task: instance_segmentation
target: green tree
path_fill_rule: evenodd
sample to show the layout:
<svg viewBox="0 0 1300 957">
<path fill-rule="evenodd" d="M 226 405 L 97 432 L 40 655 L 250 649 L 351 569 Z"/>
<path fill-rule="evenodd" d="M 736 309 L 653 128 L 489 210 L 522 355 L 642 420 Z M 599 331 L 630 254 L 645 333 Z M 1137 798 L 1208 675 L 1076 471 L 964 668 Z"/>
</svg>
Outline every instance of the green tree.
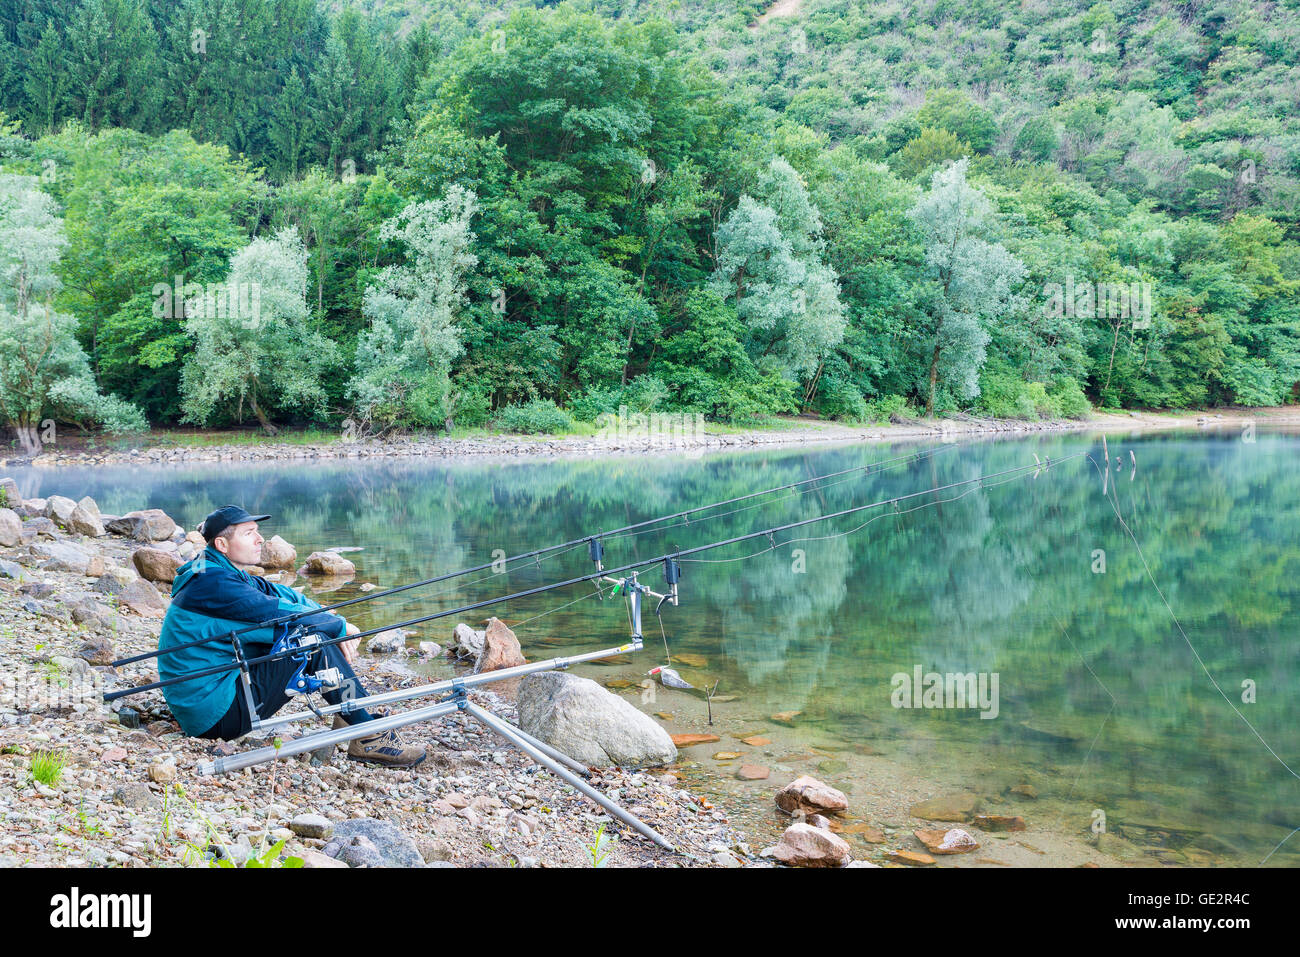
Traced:
<svg viewBox="0 0 1300 957">
<path fill-rule="evenodd" d="M 84 427 L 93 423 L 115 432 L 142 430 L 147 424 L 138 409 L 96 388 L 86 355 L 75 338 L 76 319 L 55 309 L 52 302 L 61 284 L 54 270 L 67 244 L 53 199 L 40 190 L 37 178 L 0 173 L 0 414 L 28 453 L 38 451 L 36 427 L 47 414 Z"/>
<path fill-rule="evenodd" d="M 81 340 L 91 353 L 100 383 L 140 404 L 154 418 L 174 421 L 180 411 L 180 369 L 189 344 L 176 310 L 161 308 L 156 287 L 215 282 L 224 278 L 230 254 L 247 243 L 266 191 L 245 160 L 232 158 L 225 147 L 200 144 L 181 130 L 156 138 L 126 130 L 113 130 L 94 135 L 72 124 L 59 134 L 39 141 L 35 157 L 53 161 L 55 173 L 50 189 L 65 207 L 70 253 L 60 266 L 65 288 L 61 303 L 81 319 Z"/>
</svg>

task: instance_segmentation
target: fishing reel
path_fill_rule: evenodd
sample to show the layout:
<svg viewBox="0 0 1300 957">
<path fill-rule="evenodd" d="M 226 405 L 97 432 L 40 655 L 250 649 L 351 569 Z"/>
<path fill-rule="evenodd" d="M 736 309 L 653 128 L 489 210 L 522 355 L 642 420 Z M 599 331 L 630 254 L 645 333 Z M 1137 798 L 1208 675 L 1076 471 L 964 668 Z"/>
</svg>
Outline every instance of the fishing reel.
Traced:
<svg viewBox="0 0 1300 957">
<path fill-rule="evenodd" d="M 285 694 L 290 697 L 337 689 L 343 685 L 344 679 L 339 669 L 335 667 L 321 668 L 310 674 L 306 671 L 312 654 L 318 649 L 321 643 L 320 634 L 307 634 L 305 628 L 298 627 L 281 636 L 272 647 L 272 654 L 284 652 L 296 665 L 295 671 L 286 684 Z"/>
</svg>

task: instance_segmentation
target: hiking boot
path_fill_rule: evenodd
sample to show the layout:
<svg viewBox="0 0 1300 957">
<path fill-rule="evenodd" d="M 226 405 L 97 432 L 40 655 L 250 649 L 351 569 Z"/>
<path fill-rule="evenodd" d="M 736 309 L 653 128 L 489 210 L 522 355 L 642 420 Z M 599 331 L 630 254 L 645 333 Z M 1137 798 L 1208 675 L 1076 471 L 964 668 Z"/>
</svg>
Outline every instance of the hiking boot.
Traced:
<svg viewBox="0 0 1300 957">
<path fill-rule="evenodd" d="M 348 756 L 350 760 L 366 761 L 394 767 L 414 767 L 426 759 L 426 750 L 421 747 L 404 745 L 395 731 L 388 731 L 366 737 L 353 740 L 348 746 Z"/>
</svg>

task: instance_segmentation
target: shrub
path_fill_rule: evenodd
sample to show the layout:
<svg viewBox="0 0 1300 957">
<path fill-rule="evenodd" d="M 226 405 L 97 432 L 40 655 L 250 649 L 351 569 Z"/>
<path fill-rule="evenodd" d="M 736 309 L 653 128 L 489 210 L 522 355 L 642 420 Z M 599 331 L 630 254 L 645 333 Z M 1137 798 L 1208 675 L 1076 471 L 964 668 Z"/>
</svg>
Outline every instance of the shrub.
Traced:
<svg viewBox="0 0 1300 957">
<path fill-rule="evenodd" d="M 617 413 L 619 407 L 623 402 L 623 390 L 618 387 L 602 387 L 593 385 L 570 398 L 569 409 L 573 417 L 580 421 L 593 421 L 605 413 Z"/>
<path fill-rule="evenodd" d="M 1039 406 L 1038 397 L 1021 377 L 1005 365 L 990 363 L 981 374 L 980 407 L 995 418 L 1014 419 L 1035 419 L 1039 417 Z M 1046 394 L 1041 384 L 1036 384 L 1042 392 L 1042 399 L 1046 401 Z"/>
<path fill-rule="evenodd" d="M 664 401 L 668 398 L 669 390 L 663 381 L 656 376 L 642 375 L 631 380 L 623 391 L 623 402 L 630 410 L 647 413 L 661 409 Z"/>
<path fill-rule="evenodd" d="M 1093 411 L 1091 405 L 1077 382 L 1072 379 L 1061 379 L 1054 383 L 1048 391 L 1056 406 L 1058 415 L 1072 419 L 1084 419 Z"/>
<path fill-rule="evenodd" d="M 864 416 L 864 421 L 871 422 L 888 422 L 894 414 L 910 419 L 915 417 L 913 411 L 908 407 L 906 399 L 902 396 L 892 394 L 879 397 L 867 404 Z"/>
<path fill-rule="evenodd" d="M 499 411 L 496 421 L 497 426 L 504 431 L 524 434 L 543 433 L 554 433 L 571 429 L 573 425 L 573 418 L 549 399 L 536 399 L 524 404 L 509 406 Z"/>
</svg>

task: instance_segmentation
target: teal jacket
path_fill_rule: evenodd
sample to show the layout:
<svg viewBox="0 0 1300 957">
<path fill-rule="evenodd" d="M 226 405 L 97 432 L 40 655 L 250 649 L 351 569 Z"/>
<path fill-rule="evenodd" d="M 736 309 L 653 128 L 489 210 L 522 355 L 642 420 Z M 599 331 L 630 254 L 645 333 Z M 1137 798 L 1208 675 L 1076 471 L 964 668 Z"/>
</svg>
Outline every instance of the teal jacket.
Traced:
<svg viewBox="0 0 1300 957">
<path fill-rule="evenodd" d="M 232 631 L 290 614 L 318 610 L 322 606 L 292 589 L 243 572 L 212 546 L 179 568 L 172 587 L 172 600 L 161 629 L 159 651 L 207 637 L 219 640 L 158 657 L 160 677 L 165 680 L 234 661 L 231 643 L 221 637 Z M 237 669 L 167 686 L 163 695 L 185 734 L 195 737 L 215 726 L 233 704 L 238 685 Z M 337 638 L 345 632 L 346 622 L 333 613 L 319 612 L 297 620 L 325 638 Z M 249 657 L 268 653 L 275 637 L 273 627 L 262 627 L 240 636 Z"/>
</svg>

